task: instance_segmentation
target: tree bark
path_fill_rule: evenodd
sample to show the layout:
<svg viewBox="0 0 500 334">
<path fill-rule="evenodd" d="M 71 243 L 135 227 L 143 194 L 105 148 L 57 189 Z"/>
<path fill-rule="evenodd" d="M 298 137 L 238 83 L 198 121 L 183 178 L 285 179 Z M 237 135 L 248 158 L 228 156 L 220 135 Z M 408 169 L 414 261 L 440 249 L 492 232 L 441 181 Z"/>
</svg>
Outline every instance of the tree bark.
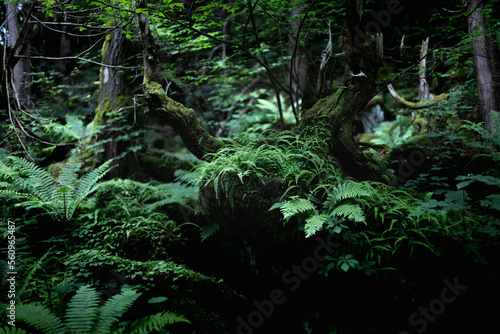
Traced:
<svg viewBox="0 0 500 334">
<path fill-rule="evenodd" d="M 11 72 L 11 80 L 13 88 L 15 92 L 15 97 L 19 104 L 19 107 L 23 107 L 29 109 L 29 104 L 31 91 L 29 86 L 30 78 L 29 74 L 30 70 L 29 60 L 25 58 L 22 58 L 17 60 Z M 15 46 L 20 44 L 19 42 L 25 43 L 22 41 L 17 41 L 22 37 L 20 34 L 18 14 L 19 2 L 13 2 L 11 3 L 6 3 L 8 28 L 9 32 L 9 42 L 13 52 L 18 52 L 19 49 L 22 55 L 26 55 L 28 47 L 20 47 L 17 51 Z"/>
<path fill-rule="evenodd" d="M 106 36 L 101 52 L 103 64 L 110 65 L 115 67 L 101 66 L 98 106 L 94 119 L 94 126 L 106 126 L 109 119 L 109 113 L 115 111 L 123 113 L 128 113 L 131 109 L 133 102 L 130 96 L 130 91 L 126 84 L 124 77 L 124 71 L 118 67 L 124 64 L 126 59 L 126 40 L 121 30 L 115 30 Z M 101 135 L 100 140 L 109 139 L 105 145 L 105 159 L 107 160 L 115 158 L 126 149 L 126 143 L 116 141 L 117 131 L 104 131 Z M 124 175 L 125 172 L 123 164 L 119 164 L 116 160 L 111 164 L 116 166 L 109 172 L 108 177 L 116 177 Z M 118 128 L 121 124 L 115 124 Z"/>
<path fill-rule="evenodd" d="M 419 69 L 419 97 L 420 101 L 428 100 L 430 95 L 428 81 L 427 83 L 425 72 L 426 74 L 426 62 L 427 58 L 426 56 L 428 52 L 429 37 L 427 37 L 427 39 L 422 41 L 421 54 L 421 59 Z"/>
<path fill-rule="evenodd" d="M 160 69 L 158 63 L 155 42 L 149 27 L 149 21 L 147 15 L 142 13 L 138 15 L 138 21 L 142 39 L 142 54 L 144 70 L 143 89 L 146 102 L 149 108 L 149 112 L 165 119 L 181 138 L 190 152 L 200 159 L 204 158 L 208 153 L 214 153 L 224 146 L 223 141 L 209 134 L 203 127 L 194 110 L 186 107 L 167 96 L 167 93 L 157 79 Z M 138 9 L 147 9 L 147 0 L 139 0 L 137 4 Z"/>
<path fill-rule="evenodd" d="M 301 119 L 301 126 L 313 125 L 323 123 L 330 129 L 331 136 L 328 140 L 329 146 L 329 154 L 333 155 L 339 162 L 345 174 L 360 180 L 370 180 L 381 181 L 391 184 L 396 183 L 392 175 L 386 174 L 378 165 L 359 150 L 352 132 L 353 123 L 357 115 L 373 96 L 376 86 L 378 71 L 382 64 L 383 56 L 383 39 L 381 34 L 373 35 L 366 35 L 361 28 L 362 24 L 363 1 L 359 0 L 348 1 L 346 16 L 346 26 L 344 33 L 345 54 L 347 65 L 341 84 L 333 88 L 333 93 L 314 104 L 312 108 L 303 112 Z"/>
<path fill-rule="evenodd" d="M 471 13 L 468 17 L 468 26 L 469 34 L 473 35 L 471 43 L 471 49 L 478 88 L 478 92 L 480 103 L 481 114 L 484 122 L 487 129 L 492 130 L 490 115 L 490 110 L 500 111 L 500 88 L 497 81 L 498 75 L 496 64 L 497 57 L 493 40 L 488 32 L 488 20 L 482 14 L 483 0 L 472 0 L 469 4 L 468 8 Z"/>
<path fill-rule="evenodd" d="M 301 14 L 303 14 L 299 4 L 295 4 L 290 13 L 291 20 L 290 25 L 290 30 L 293 35 L 289 35 L 289 52 L 291 56 L 287 70 L 288 78 L 291 91 L 292 103 L 297 105 L 299 100 L 301 99 L 306 86 L 307 72 L 307 62 L 304 53 L 303 47 L 300 43 L 304 36 L 303 29 L 300 18 Z"/>
</svg>

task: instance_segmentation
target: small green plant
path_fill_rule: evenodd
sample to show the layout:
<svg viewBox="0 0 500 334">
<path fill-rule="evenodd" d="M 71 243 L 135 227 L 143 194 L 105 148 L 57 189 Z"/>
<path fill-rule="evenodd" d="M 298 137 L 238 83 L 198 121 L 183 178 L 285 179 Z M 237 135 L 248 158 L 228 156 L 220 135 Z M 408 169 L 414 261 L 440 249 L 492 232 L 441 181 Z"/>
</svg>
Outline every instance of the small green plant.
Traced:
<svg viewBox="0 0 500 334">
<path fill-rule="evenodd" d="M 99 295 L 95 288 L 87 286 L 81 286 L 69 302 L 67 310 L 63 318 L 57 316 L 44 306 L 33 304 L 17 305 L 16 315 L 19 320 L 32 326 L 46 334 L 72 334 L 76 333 L 89 334 L 126 333 L 130 334 L 149 333 L 160 330 L 168 325 L 180 322 L 189 322 L 186 318 L 169 312 L 159 313 L 141 318 L 125 324 L 121 323 L 119 327 L 117 323 L 121 317 L 142 294 L 125 285 L 120 294 L 115 295 L 106 301 L 102 306 L 98 307 L 99 301 Z M 8 331 L 5 333 L 17 333 Z"/>
<path fill-rule="evenodd" d="M 202 187 L 209 187 L 213 189 L 216 198 L 220 201 L 224 195 L 232 207 L 233 205 L 233 197 L 235 188 L 245 184 L 258 183 L 265 184 L 265 178 L 281 178 L 295 189 L 307 189 L 319 180 L 327 178 L 332 175 L 340 175 L 340 170 L 337 163 L 333 159 L 323 158 L 320 154 L 326 151 L 326 142 L 320 139 L 328 134 L 324 127 L 318 125 L 313 127 L 307 127 L 300 131 L 286 131 L 249 141 L 242 145 L 236 141 L 228 145 L 212 156 L 212 162 L 199 166 L 197 171 L 199 174 L 198 185 Z"/>
<path fill-rule="evenodd" d="M 24 200 L 17 204 L 25 207 L 28 209 L 37 208 L 41 208 L 51 215 L 54 220 L 65 222 L 69 221 L 73 216 L 76 209 L 85 198 L 99 187 L 98 181 L 110 170 L 111 159 L 79 179 L 78 174 L 82 165 L 77 155 L 73 154 L 69 159 L 66 164 L 62 169 L 57 179 L 44 169 L 23 158 L 10 156 L 8 165 L 0 162 L 0 178 L 3 182 L 0 183 L 0 195 L 4 195 L 17 198 Z"/>
<path fill-rule="evenodd" d="M 414 246 L 422 246 L 432 252 L 434 246 L 428 241 L 428 236 L 434 223 L 438 225 L 441 221 L 439 217 L 440 213 L 433 216 L 428 212 L 422 212 L 416 216 L 412 214 L 421 202 L 406 192 L 394 189 L 386 185 L 370 181 L 361 182 L 336 176 L 329 178 L 327 183 L 321 184 L 314 189 L 304 195 L 306 197 L 293 196 L 282 202 L 274 204 L 269 210 L 280 209 L 286 222 L 295 217 L 303 228 L 306 237 L 310 237 L 321 231 L 326 231 L 345 243 L 327 258 L 330 262 L 320 271 L 326 275 L 334 268 L 345 271 L 351 268 L 362 270 L 368 275 L 383 269 L 390 269 L 381 266 L 383 260 L 387 260 L 402 247 L 408 247 L 412 253 Z"/>
</svg>

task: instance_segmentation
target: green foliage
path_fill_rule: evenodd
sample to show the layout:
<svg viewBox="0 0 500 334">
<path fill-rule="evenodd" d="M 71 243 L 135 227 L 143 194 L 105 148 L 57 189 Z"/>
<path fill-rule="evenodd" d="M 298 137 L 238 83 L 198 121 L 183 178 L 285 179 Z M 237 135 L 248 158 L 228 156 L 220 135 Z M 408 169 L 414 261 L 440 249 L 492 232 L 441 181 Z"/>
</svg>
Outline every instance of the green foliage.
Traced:
<svg viewBox="0 0 500 334">
<path fill-rule="evenodd" d="M 283 215 L 284 219 L 288 221 L 292 217 L 302 213 L 315 210 L 313 203 L 306 199 L 300 198 L 297 196 L 292 196 L 290 200 L 283 202 L 274 204 L 269 210 L 274 210 L 272 209 L 280 208 Z"/>
<path fill-rule="evenodd" d="M 86 334 L 125 333 L 125 329 L 129 333 L 149 333 L 153 330 L 159 330 L 168 325 L 178 322 L 190 322 L 182 316 L 176 315 L 172 313 L 159 313 L 139 319 L 129 324 L 124 328 L 123 324 L 118 327 L 117 323 L 122 315 L 125 314 L 135 301 L 142 295 L 134 289 L 125 286 L 120 294 L 115 295 L 109 299 L 100 307 L 98 307 L 99 299 L 98 293 L 94 288 L 87 286 L 81 286 L 68 304 L 68 308 L 63 319 L 52 314 L 48 308 L 35 304 L 17 305 L 17 314 L 18 319 L 26 323 L 47 334 L 77 333 Z"/>
<path fill-rule="evenodd" d="M 97 283 L 103 273 L 112 270 L 129 273 L 129 278 L 135 281 L 142 282 L 143 286 L 154 287 L 153 279 L 159 276 L 173 280 L 188 279 L 195 281 L 213 282 L 214 279 L 199 273 L 173 261 L 159 260 L 153 260 L 139 261 L 121 257 L 114 255 L 109 252 L 93 249 L 85 249 L 69 255 L 65 258 L 64 263 L 69 271 L 74 273 L 77 279 L 87 282 L 92 282 Z"/>
<path fill-rule="evenodd" d="M 329 157 L 327 162 L 322 156 L 326 151 L 326 143 L 319 139 L 328 132 L 320 126 L 303 129 L 299 132 L 287 131 L 254 140 L 249 140 L 246 144 L 241 145 L 234 141 L 211 156 L 211 162 L 198 167 L 199 178 L 198 183 L 201 187 L 212 187 L 216 197 L 220 201 L 223 195 L 233 206 L 233 197 L 235 188 L 245 184 L 260 183 L 265 184 L 265 178 L 274 177 L 281 178 L 291 186 L 290 190 L 306 189 L 319 180 L 335 175 L 341 175 L 336 162 Z"/>
<path fill-rule="evenodd" d="M 2 328 L 0 328 L 0 334 L 28 334 L 28 332 L 27 332 L 23 329 L 12 326 L 5 326 Z"/>
<path fill-rule="evenodd" d="M 75 211 L 83 200 L 90 194 L 96 190 L 99 186 L 98 182 L 110 169 L 111 160 L 106 162 L 97 168 L 78 179 L 78 174 L 82 164 L 79 160 L 78 156 L 74 153 L 69 159 L 61 171 L 57 179 L 45 170 L 37 166 L 33 163 L 22 158 L 14 157 L 9 157 L 10 163 L 6 164 L 0 163 L 0 177 L 5 181 L 1 185 L 5 188 L 0 190 L 0 194 L 26 200 L 17 204 L 29 209 L 36 208 L 42 208 L 56 220 L 67 222 L 73 217 Z"/>
<path fill-rule="evenodd" d="M 374 129 L 374 133 L 377 137 L 370 141 L 374 144 L 379 145 L 385 145 L 391 149 L 400 146 L 405 143 L 409 141 L 412 137 L 414 133 L 414 129 L 412 125 L 403 117 L 397 117 L 397 119 L 393 121 L 388 121 L 382 122 L 379 126 Z"/>
<path fill-rule="evenodd" d="M 91 200 L 87 202 L 83 213 L 77 219 L 77 228 L 72 234 L 81 241 L 80 247 L 84 249 L 96 249 L 116 252 L 117 255 L 125 255 L 138 259 L 148 259 L 166 256 L 163 243 L 171 242 L 179 238 L 179 225 L 174 220 L 184 219 L 180 212 L 198 212 L 198 189 L 184 182 L 164 183 L 151 182 L 143 183 L 130 180 L 115 179 L 103 182 Z M 128 248 L 128 244 L 135 244 L 138 249 L 131 254 Z"/>
<path fill-rule="evenodd" d="M 351 268 L 365 271 L 368 275 L 374 272 L 373 268 L 376 262 L 380 266 L 383 261 L 387 261 L 404 245 L 412 250 L 418 245 L 432 251 L 434 246 L 428 241 L 427 235 L 432 231 L 433 223 L 442 224 L 444 220 L 441 213 L 432 216 L 429 212 L 413 214 L 421 202 L 404 191 L 397 191 L 383 184 L 366 181 L 362 182 L 338 177 L 329 179 L 329 183 L 321 184 L 307 194 L 306 198 L 292 197 L 286 201 L 273 205 L 270 210 L 280 208 L 287 221 L 292 217 L 296 217 L 300 223 L 304 223 L 305 236 L 309 237 L 323 230 L 336 235 L 347 243 L 328 258 L 331 262 L 321 271 L 327 275 L 329 271 L 335 268 L 345 271 Z M 364 262 L 359 261 L 359 257 L 365 257 Z M 358 226 L 358 223 L 363 223 L 364 227 Z"/>
<path fill-rule="evenodd" d="M 259 135 L 275 127 L 279 127 L 281 122 L 279 115 L 279 109 L 275 95 L 272 100 L 259 98 L 260 94 L 266 96 L 271 93 L 264 90 L 252 92 L 249 94 L 239 94 L 234 98 L 241 102 L 234 104 L 243 110 L 238 113 L 233 113 L 231 118 L 225 122 L 225 128 L 230 129 L 227 137 L 231 137 L 234 133 L 238 136 L 247 136 L 252 139 L 257 139 Z M 296 124 L 296 120 L 291 105 L 282 111 L 285 123 L 290 127 Z M 281 101 L 285 101 L 286 97 L 281 95 Z M 246 101 L 249 96 L 250 100 Z"/>
</svg>

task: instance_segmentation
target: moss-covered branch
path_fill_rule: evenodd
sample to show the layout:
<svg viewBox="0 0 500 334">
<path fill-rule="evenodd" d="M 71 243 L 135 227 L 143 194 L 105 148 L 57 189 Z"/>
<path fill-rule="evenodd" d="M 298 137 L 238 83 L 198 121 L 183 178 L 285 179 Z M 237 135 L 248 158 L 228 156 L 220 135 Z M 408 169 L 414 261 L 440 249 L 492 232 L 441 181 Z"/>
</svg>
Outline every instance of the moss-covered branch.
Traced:
<svg viewBox="0 0 500 334">
<path fill-rule="evenodd" d="M 440 101 L 448 99 L 449 95 L 450 94 L 442 94 L 437 96 L 432 99 L 428 100 L 424 100 L 420 102 L 416 102 L 418 103 L 408 101 L 399 95 L 393 87 L 391 83 L 387 86 L 391 95 L 397 101 L 401 104 L 409 108 L 414 109 L 420 109 L 429 107 L 439 102 Z"/>
<path fill-rule="evenodd" d="M 302 111 L 301 126 L 313 125 L 322 123 L 329 128 L 331 135 L 328 140 L 329 154 L 333 155 L 340 163 L 345 174 L 361 180 L 373 180 L 385 182 L 389 184 L 394 183 L 392 176 L 381 170 L 377 163 L 362 153 L 354 139 L 352 132 L 353 124 L 356 116 L 373 97 L 375 91 L 378 72 L 384 58 L 383 53 L 383 38 L 381 34 L 373 35 L 364 34 L 361 42 L 359 33 L 363 27 L 362 12 L 362 1 L 352 0 L 347 3 L 346 19 L 347 23 L 344 32 L 345 58 L 348 65 L 341 83 L 333 87 L 330 95 L 318 101 L 308 110 Z"/>
<path fill-rule="evenodd" d="M 145 98 L 150 112 L 165 119 L 181 138 L 188 149 L 192 153 L 197 157 L 201 159 L 208 153 L 213 153 L 218 151 L 223 145 L 223 141 L 209 134 L 202 126 L 193 109 L 189 109 L 167 96 L 161 84 L 155 80 L 160 70 L 157 59 L 155 42 L 150 30 L 148 18 L 145 14 L 138 14 L 138 21 L 142 39 L 144 70 L 144 79 L 143 86 Z M 137 5 L 138 9 L 147 9 L 147 0 L 139 0 Z"/>
<path fill-rule="evenodd" d="M 168 97 L 160 84 L 154 81 L 149 82 L 145 80 L 144 87 L 145 97 L 149 108 L 151 112 L 167 120 L 168 124 L 179 134 L 189 151 L 199 158 L 203 158 L 208 153 L 212 153 L 216 152 L 224 145 L 223 141 L 209 134 L 202 126 L 200 121 L 197 117 L 194 110 L 188 108 Z"/>
</svg>

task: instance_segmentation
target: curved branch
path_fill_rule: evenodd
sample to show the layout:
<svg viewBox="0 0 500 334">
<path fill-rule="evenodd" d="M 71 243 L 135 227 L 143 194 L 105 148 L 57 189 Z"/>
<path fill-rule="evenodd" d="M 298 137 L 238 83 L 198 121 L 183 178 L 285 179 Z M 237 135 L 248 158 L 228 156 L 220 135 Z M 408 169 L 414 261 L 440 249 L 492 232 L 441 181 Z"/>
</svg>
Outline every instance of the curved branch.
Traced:
<svg viewBox="0 0 500 334">
<path fill-rule="evenodd" d="M 448 99 L 449 95 L 450 94 L 442 94 L 437 96 L 432 99 L 428 100 L 424 100 L 420 102 L 416 102 L 418 103 L 408 101 L 399 95 L 393 87 L 391 83 L 387 87 L 392 97 L 401 104 L 409 108 L 414 109 L 419 109 L 426 108 L 433 105 L 438 103 L 440 101 Z"/>
<path fill-rule="evenodd" d="M 160 71 L 157 58 L 155 42 L 149 27 L 149 21 L 147 15 L 140 13 L 138 17 L 139 28 L 141 33 L 143 48 L 142 54 L 144 65 L 144 81 L 143 86 L 145 99 L 150 112 L 167 120 L 168 124 L 177 132 L 190 152 L 200 159 L 204 158 L 207 154 L 216 152 L 225 145 L 223 141 L 209 134 L 202 126 L 193 109 L 189 109 L 167 96 L 166 92 L 161 85 L 156 79 Z M 139 0 L 137 5 L 138 9 L 147 8 L 147 0 Z"/>
</svg>

